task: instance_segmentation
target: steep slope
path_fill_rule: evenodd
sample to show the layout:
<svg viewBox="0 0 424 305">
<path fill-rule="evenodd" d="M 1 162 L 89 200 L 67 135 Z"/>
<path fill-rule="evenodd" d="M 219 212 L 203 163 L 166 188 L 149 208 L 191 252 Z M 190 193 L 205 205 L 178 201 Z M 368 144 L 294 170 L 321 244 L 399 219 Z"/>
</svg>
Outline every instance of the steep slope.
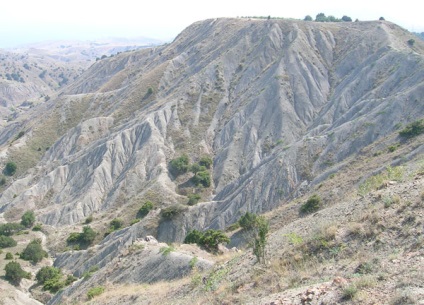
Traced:
<svg viewBox="0 0 424 305">
<path fill-rule="evenodd" d="M 153 198 L 160 207 L 186 201 L 185 197 L 176 193 L 176 180 L 168 171 L 168 160 L 187 152 L 193 162 L 203 155 L 213 156 L 213 185 L 201 201 L 211 201 L 189 209 L 184 218 L 161 223 L 157 234 L 160 240 L 182 240 L 189 228 L 223 228 L 237 219 L 245 210 L 260 213 L 278 206 L 282 200 L 293 197 L 299 190 L 366 145 L 388 134 L 401 125 L 423 116 L 424 107 L 422 101 L 424 71 L 423 66 L 422 45 L 419 41 L 412 47 L 407 44 L 408 33 L 388 22 L 370 22 L 325 24 L 278 20 L 215 19 L 196 23 L 180 34 L 172 44 L 158 48 L 122 54 L 97 63 L 71 86 L 65 94 L 50 103 L 53 107 L 32 132 L 43 127 L 47 117 L 54 119 L 57 129 L 64 121 L 73 127 L 46 152 L 37 167 L 4 190 L 0 205 L 8 212 L 23 206 L 36 208 L 41 221 L 53 225 L 76 224 L 92 213 L 114 210 L 122 215 L 145 198 Z"/>
</svg>

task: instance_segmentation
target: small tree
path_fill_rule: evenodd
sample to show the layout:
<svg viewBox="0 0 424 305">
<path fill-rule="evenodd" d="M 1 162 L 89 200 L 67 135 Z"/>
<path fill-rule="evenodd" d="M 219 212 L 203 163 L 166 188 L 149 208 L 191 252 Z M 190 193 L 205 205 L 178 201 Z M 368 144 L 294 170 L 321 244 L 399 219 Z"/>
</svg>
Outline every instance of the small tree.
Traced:
<svg viewBox="0 0 424 305">
<path fill-rule="evenodd" d="M 423 133 L 424 133 L 424 119 L 420 119 L 420 120 L 415 121 L 405 126 L 405 128 L 400 131 L 399 134 L 402 137 L 407 138 L 411 138 L 419 135 Z"/>
<path fill-rule="evenodd" d="M 254 231 L 253 246 L 253 253 L 256 257 L 258 262 L 261 263 L 265 263 L 265 251 L 267 240 L 267 236 L 269 229 L 269 222 L 262 216 L 258 216 L 255 221 L 255 226 L 253 230 Z"/>
<path fill-rule="evenodd" d="M 23 251 L 20 256 L 22 259 L 30 261 L 34 263 L 35 264 L 39 262 L 45 257 L 47 256 L 47 252 L 43 250 L 40 239 L 33 239 L 27 246 Z"/>
<path fill-rule="evenodd" d="M 26 227 L 28 228 L 33 226 L 35 222 L 35 215 L 33 211 L 29 210 L 22 215 L 21 220 L 21 224 Z"/>
<path fill-rule="evenodd" d="M 19 285 L 20 281 L 24 278 L 30 279 L 31 278 L 31 274 L 29 272 L 25 272 L 21 267 L 21 265 L 17 262 L 12 261 L 12 262 L 7 263 L 4 269 L 5 271 L 5 278 L 15 285 Z"/>
<path fill-rule="evenodd" d="M 352 18 L 345 15 L 341 18 L 342 21 L 347 22 L 352 22 Z"/>
<path fill-rule="evenodd" d="M 408 42 L 408 45 L 412 47 L 413 45 L 414 47 L 415 41 L 414 39 L 410 39 L 406 42 Z"/>
<path fill-rule="evenodd" d="M 5 175 L 10 176 L 14 175 L 17 169 L 17 167 L 16 163 L 12 162 L 8 162 L 5 167 L 4 172 Z"/>
<path fill-rule="evenodd" d="M 324 13 L 320 13 L 316 15 L 315 21 L 320 22 L 327 22 L 328 20 Z"/>
<path fill-rule="evenodd" d="M 380 21 L 384 21 L 386 19 L 384 17 L 380 17 L 379 19 Z"/>
<path fill-rule="evenodd" d="M 25 227 L 19 223 L 8 223 L 4 224 L 1 224 L 0 227 L 0 235 L 10 236 L 25 229 Z"/>
<path fill-rule="evenodd" d="M 13 254 L 11 252 L 7 252 L 5 256 L 5 259 L 8 260 L 12 260 L 13 258 Z"/>
<path fill-rule="evenodd" d="M 304 21 L 313 21 L 313 19 L 310 15 L 306 15 L 304 19 Z"/>
</svg>

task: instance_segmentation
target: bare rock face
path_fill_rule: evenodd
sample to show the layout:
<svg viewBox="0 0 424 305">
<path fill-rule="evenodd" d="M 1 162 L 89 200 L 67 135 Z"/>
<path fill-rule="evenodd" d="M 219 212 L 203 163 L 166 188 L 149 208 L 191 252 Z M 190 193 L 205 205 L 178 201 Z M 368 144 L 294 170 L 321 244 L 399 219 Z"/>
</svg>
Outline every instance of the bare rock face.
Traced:
<svg viewBox="0 0 424 305">
<path fill-rule="evenodd" d="M 140 51 L 125 53 L 97 62 L 66 90 L 63 96 L 51 102 L 50 114 L 59 130 L 62 125 L 71 127 L 62 132 L 35 167 L 8 185 L 3 192 L 0 202 L 3 211 L 27 208 L 36 209 L 40 221 L 55 226 L 78 224 L 91 214 L 106 214 L 112 210 L 125 214 L 124 206 L 134 206 L 141 200 L 154 198 L 159 208 L 185 202 L 187 198 L 176 190 L 191 183 L 176 179 L 168 170 L 169 160 L 186 152 L 193 163 L 205 154 L 213 158 L 212 185 L 200 204 L 174 219 L 161 221 L 157 231 L 158 241 L 182 241 L 189 229 L 224 228 L 234 222 L 246 211 L 259 213 L 273 209 L 283 201 L 300 194 L 319 177 L 359 151 L 365 146 L 391 133 L 400 126 L 423 116 L 424 71 L 423 44 L 417 41 L 414 47 L 407 45 L 410 34 L 388 21 L 328 24 L 276 20 L 215 19 L 196 23 L 186 29 L 169 45 Z M 14 133 L 5 127 L 1 133 L 2 152 L 9 152 L 6 143 Z M 31 130 L 43 127 L 35 123 Z"/>
</svg>

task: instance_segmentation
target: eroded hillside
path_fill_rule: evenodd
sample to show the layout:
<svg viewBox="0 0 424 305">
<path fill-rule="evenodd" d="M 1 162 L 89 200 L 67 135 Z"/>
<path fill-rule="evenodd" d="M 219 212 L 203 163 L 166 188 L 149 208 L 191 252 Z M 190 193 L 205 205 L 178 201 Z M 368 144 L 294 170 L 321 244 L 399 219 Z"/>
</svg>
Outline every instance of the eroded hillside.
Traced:
<svg viewBox="0 0 424 305">
<path fill-rule="evenodd" d="M 16 220 L 26 209 L 35 209 L 38 220 L 46 225 L 50 250 L 58 256 L 57 263 L 79 275 L 98 264 L 107 273 L 116 255 L 139 238 L 152 234 L 161 242 L 182 242 L 189 230 L 224 229 L 235 222 L 247 211 L 259 214 L 285 206 L 336 174 L 347 172 L 354 160 L 362 155 L 366 147 L 378 142 L 385 149 L 392 144 L 395 150 L 402 144 L 397 136 L 397 130 L 424 117 L 424 44 L 419 40 L 413 45 L 408 44 L 411 34 L 389 22 L 326 23 L 280 20 L 214 19 L 196 23 L 186 29 L 170 45 L 124 53 L 97 62 L 55 97 L 0 130 L 0 157 L 3 163 L 15 162 L 18 168 L 16 176 L 5 179 L 0 200 L 1 210 L 8 221 Z M 90 225 L 98 231 L 96 249 L 57 254 L 65 249 L 69 232 L 81 229 L 88 217 L 93 217 Z M 341 200 L 366 177 L 392 163 L 387 160 L 375 168 L 363 166 L 345 189 L 329 191 L 330 203 Z M 103 239 L 111 220 L 118 217 L 131 227 Z M 397 163 L 410 161 L 422 154 L 422 144 L 414 140 L 403 159 L 399 155 Z M 177 173 L 169 161 L 186 155 L 192 171 Z M 155 208 L 145 217 L 136 223 L 137 210 L 146 201 L 151 201 Z M 210 168 L 201 168 L 202 158 L 213 160 Z M 171 218 L 162 216 L 171 208 L 175 212 Z M 199 203 L 188 205 L 194 193 Z M 23 129 L 25 136 L 17 137 Z"/>
</svg>

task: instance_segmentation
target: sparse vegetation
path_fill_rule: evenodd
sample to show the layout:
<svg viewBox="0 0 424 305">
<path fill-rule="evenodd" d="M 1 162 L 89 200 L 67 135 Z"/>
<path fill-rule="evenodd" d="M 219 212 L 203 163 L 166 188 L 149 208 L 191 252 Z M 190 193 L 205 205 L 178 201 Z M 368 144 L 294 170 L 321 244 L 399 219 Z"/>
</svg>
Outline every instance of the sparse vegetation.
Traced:
<svg viewBox="0 0 424 305">
<path fill-rule="evenodd" d="M 175 248 L 171 245 L 169 246 L 160 248 L 159 252 L 164 256 L 166 256 L 170 254 L 171 252 L 175 251 Z"/>
<path fill-rule="evenodd" d="M 87 295 L 88 299 L 90 300 L 97 296 L 101 295 L 104 291 L 106 289 L 102 286 L 96 286 L 98 287 L 94 287 L 88 290 Z"/>
<path fill-rule="evenodd" d="M 181 214 L 188 209 L 185 207 L 179 204 L 175 204 L 161 210 L 161 216 L 165 219 L 172 219 L 177 216 Z"/>
<path fill-rule="evenodd" d="M 187 204 L 191 206 L 196 205 L 199 201 L 201 198 L 202 197 L 198 194 L 190 194 L 187 196 L 189 199 Z"/>
</svg>

